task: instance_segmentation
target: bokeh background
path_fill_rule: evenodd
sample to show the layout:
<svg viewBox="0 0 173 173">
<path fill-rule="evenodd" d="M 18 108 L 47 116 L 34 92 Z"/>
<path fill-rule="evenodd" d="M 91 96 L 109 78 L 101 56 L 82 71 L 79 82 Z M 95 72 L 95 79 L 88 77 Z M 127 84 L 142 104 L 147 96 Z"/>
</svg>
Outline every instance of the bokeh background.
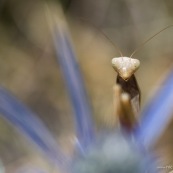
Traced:
<svg viewBox="0 0 173 173">
<path fill-rule="evenodd" d="M 133 51 L 145 40 L 168 25 L 173 24 L 173 2 L 169 0 L 107 0 L 67 0 L 55 1 L 51 0 L 58 9 L 61 3 L 68 24 L 73 44 L 84 79 L 93 112 L 93 118 L 98 129 L 103 127 L 106 116 L 113 115 L 112 92 L 112 88 L 117 76 L 111 66 L 111 58 L 120 56 L 114 46 L 104 36 L 100 31 L 102 31 L 117 45 L 118 45 L 125 56 L 130 56 Z M 71 147 L 73 142 L 74 130 L 72 111 L 62 75 L 56 60 L 50 32 L 45 14 L 45 1 L 39 0 L 0 0 L 0 84 L 10 90 L 38 115 L 59 142 L 66 152 L 71 152 Z M 173 64 L 173 28 L 170 28 L 154 38 L 137 53 L 133 56 L 141 61 L 141 66 L 136 75 L 142 94 L 142 108 L 147 103 L 155 88 L 160 87 L 159 81 L 165 73 Z M 37 150 L 6 122 L 2 119 L 0 122 L 0 157 L 8 173 L 12 172 L 20 166 L 34 164 L 43 167 L 53 173 L 53 168 L 48 165 L 46 159 L 41 156 Z M 173 165 L 173 124 L 172 122 L 153 150 L 157 153 L 163 161 L 161 166 L 166 165 Z"/>
</svg>

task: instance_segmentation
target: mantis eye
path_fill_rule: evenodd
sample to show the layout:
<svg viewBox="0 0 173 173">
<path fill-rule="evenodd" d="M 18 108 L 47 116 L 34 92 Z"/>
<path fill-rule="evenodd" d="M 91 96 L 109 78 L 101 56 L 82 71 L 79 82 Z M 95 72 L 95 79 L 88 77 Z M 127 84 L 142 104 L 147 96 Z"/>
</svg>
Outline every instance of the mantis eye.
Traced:
<svg viewBox="0 0 173 173">
<path fill-rule="evenodd" d="M 127 57 L 119 57 L 117 58 L 113 58 L 112 61 L 112 65 L 115 70 L 118 74 L 119 75 L 125 80 L 128 80 L 135 72 L 139 67 L 140 66 L 140 62 L 139 60 Z"/>
</svg>

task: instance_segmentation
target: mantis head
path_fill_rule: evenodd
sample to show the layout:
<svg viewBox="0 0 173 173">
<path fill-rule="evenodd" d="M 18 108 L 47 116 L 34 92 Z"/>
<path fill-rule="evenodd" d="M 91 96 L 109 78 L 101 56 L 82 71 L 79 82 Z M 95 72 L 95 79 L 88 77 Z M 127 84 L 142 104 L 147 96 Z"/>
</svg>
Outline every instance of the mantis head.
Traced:
<svg viewBox="0 0 173 173">
<path fill-rule="evenodd" d="M 139 60 L 127 57 L 120 57 L 116 58 L 113 58 L 112 61 L 112 65 L 114 69 L 118 74 L 120 76 L 125 80 L 127 80 L 136 72 L 140 65 L 140 61 Z"/>
</svg>

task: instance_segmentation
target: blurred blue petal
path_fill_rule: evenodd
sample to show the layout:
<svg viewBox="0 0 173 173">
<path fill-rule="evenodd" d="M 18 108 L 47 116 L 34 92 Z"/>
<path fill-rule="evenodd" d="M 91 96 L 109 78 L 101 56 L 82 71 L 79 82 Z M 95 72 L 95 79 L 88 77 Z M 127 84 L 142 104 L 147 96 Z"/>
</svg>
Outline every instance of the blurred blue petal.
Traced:
<svg viewBox="0 0 173 173">
<path fill-rule="evenodd" d="M 162 88 L 158 91 L 153 99 L 149 102 L 147 107 L 143 110 L 141 117 L 142 117 L 139 124 L 141 128 L 137 128 L 136 132 L 137 140 L 141 143 L 147 148 L 152 146 L 158 139 L 169 123 L 173 116 L 173 71 L 171 71 L 164 82 Z"/>
<path fill-rule="evenodd" d="M 47 157 L 53 161 L 53 163 L 61 166 L 64 168 L 67 164 L 67 158 L 63 155 L 58 147 L 56 142 L 43 123 L 30 111 L 20 102 L 6 90 L 4 88 L 0 88 L 0 115 L 9 122 L 22 133 L 44 153 L 46 157 Z"/>
<path fill-rule="evenodd" d="M 93 137 L 93 126 L 91 118 L 91 111 L 86 92 L 85 91 L 84 85 L 79 67 L 76 61 L 75 56 L 68 34 L 65 30 L 66 29 L 58 28 L 55 30 L 54 37 L 55 49 L 57 54 L 57 58 L 62 70 L 66 84 L 74 111 L 75 119 L 76 130 L 78 142 L 78 146 L 81 150 L 85 150 L 89 143 L 90 144 Z"/>
</svg>

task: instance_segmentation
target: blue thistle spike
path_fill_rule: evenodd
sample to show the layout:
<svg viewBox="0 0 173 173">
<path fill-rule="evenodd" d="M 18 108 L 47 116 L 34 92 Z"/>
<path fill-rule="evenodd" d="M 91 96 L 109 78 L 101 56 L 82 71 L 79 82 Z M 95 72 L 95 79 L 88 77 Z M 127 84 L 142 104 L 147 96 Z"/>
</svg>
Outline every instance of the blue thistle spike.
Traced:
<svg viewBox="0 0 173 173">
<path fill-rule="evenodd" d="M 68 161 L 66 157 L 63 154 L 58 147 L 56 142 L 43 123 L 29 110 L 19 101 L 6 90 L 4 88 L 0 88 L 0 115 L 10 123 L 29 139 L 34 144 L 52 161 L 63 169 L 68 166 Z"/>
<path fill-rule="evenodd" d="M 93 127 L 93 123 L 91 119 L 91 111 L 87 96 L 82 78 L 79 67 L 76 60 L 71 43 L 70 42 L 69 36 L 64 28 L 56 27 L 54 27 L 54 31 L 53 36 L 57 58 L 62 70 L 66 84 L 70 97 L 72 106 L 74 111 L 76 130 L 78 142 L 78 147 L 83 151 L 85 151 L 86 147 L 90 144 L 93 138 L 94 132 Z"/>
<path fill-rule="evenodd" d="M 163 132 L 173 116 L 173 70 L 172 70 L 167 77 L 160 91 L 158 91 L 153 99 L 149 102 L 147 107 L 143 110 L 139 124 L 140 127 L 136 129 L 135 135 L 136 135 L 138 141 L 143 144 L 146 148 L 151 147 L 157 140 L 161 134 Z"/>
</svg>

